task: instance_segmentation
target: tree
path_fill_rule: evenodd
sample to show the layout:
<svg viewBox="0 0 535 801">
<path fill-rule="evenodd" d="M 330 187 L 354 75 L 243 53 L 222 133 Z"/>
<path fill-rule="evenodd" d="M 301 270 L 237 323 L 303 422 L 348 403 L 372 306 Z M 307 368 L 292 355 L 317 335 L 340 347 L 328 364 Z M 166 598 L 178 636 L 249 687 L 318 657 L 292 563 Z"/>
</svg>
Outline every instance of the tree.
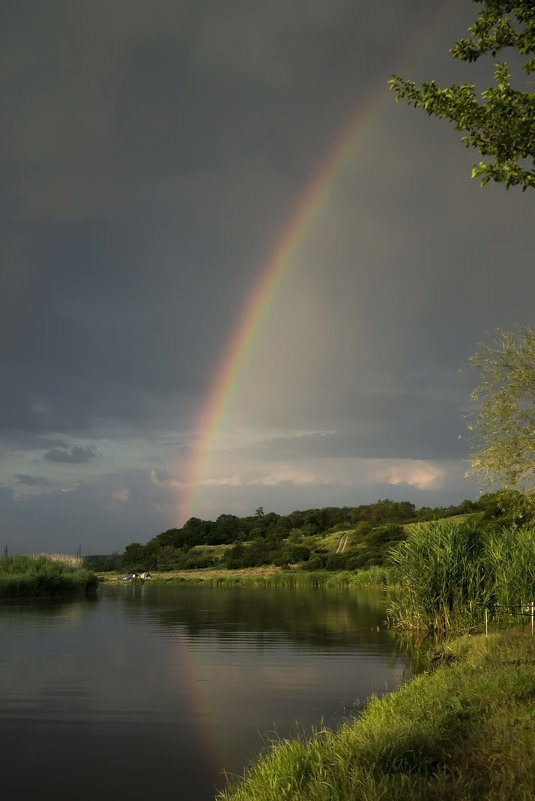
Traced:
<svg viewBox="0 0 535 801">
<path fill-rule="evenodd" d="M 480 384 L 472 391 L 472 398 L 480 406 L 467 427 L 471 431 L 473 472 L 479 473 L 487 484 L 502 480 L 508 488 L 525 488 L 532 484 L 535 476 L 535 331 L 528 328 L 519 328 L 511 332 L 498 329 L 489 343 L 480 345 L 477 351 L 469 360 L 469 366 L 480 372 Z"/>
<path fill-rule="evenodd" d="M 474 84 L 452 85 L 448 88 L 439 88 L 434 81 L 425 82 L 420 89 L 411 81 L 395 75 L 389 82 L 396 95 L 396 102 L 405 97 L 410 105 L 424 109 L 428 115 L 449 119 L 458 131 L 465 132 L 462 140 L 467 148 L 473 148 L 491 161 L 482 161 L 472 169 L 472 177 L 480 177 L 483 186 L 491 180 L 507 186 L 520 185 L 522 189 L 535 188 L 534 156 L 535 152 L 535 92 L 513 90 L 510 84 L 509 65 L 505 61 L 496 64 L 495 77 L 497 85 L 485 89 L 478 100 Z M 532 0 L 474 0 L 482 5 L 475 24 L 469 28 L 470 38 L 458 41 L 449 51 L 454 58 L 473 63 L 485 54 L 495 56 L 506 48 L 511 48 L 522 56 L 530 56 L 521 66 L 528 75 L 535 71 L 535 5 Z"/>
<path fill-rule="evenodd" d="M 126 546 L 122 558 L 122 566 L 132 568 L 139 569 L 143 569 L 143 562 L 145 554 L 145 546 L 137 542 L 133 542 Z"/>
</svg>

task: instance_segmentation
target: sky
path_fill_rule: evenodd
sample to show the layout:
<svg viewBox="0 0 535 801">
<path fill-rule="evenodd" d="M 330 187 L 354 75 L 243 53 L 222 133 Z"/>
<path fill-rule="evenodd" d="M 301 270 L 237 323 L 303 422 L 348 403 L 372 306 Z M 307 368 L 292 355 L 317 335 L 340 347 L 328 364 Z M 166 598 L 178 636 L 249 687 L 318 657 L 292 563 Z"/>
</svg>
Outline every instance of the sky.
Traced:
<svg viewBox="0 0 535 801">
<path fill-rule="evenodd" d="M 112 553 L 197 517 L 214 520 L 221 514 L 245 515 L 332 506 L 355 506 L 386 498 L 444 507 L 478 495 L 479 487 L 464 475 L 469 467 L 466 419 L 477 376 L 460 368 L 497 327 L 532 326 L 535 289 L 533 195 L 470 179 L 479 155 L 464 148 L 452 126 L 395 101 L 387 81 L 394 72 L 416 81 L 491 83 L 493 61 L 472 65 L 455 62 L 447 51 L 474 20 L 479 6 L 468 0 L 269 0 L 5 0 L 1 8 L 0 253 L 0 545 L 9 552 Z"/>
</svg>

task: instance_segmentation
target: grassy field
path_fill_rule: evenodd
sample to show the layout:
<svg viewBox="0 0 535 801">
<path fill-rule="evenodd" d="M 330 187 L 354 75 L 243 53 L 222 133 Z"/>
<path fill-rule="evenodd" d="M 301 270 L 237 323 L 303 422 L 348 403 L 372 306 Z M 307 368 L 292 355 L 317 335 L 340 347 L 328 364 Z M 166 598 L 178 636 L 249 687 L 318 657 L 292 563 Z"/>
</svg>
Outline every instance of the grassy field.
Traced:
<svg viewBox="0 0 535 801">
<path fill-rule="evenodd" d="M 370 801 L 481 801 L 526 801 L 535 797 L 535 641 L 529 628 L 517 628 L 504 632 L 450 640 L 430 658 L 429 671 L 417 676 L 400 690 L 381 699 L 372 699 L 362 715 L 343 725 L 338 731 L 320 730 L 309 736 L 271 743 L 265 753 L 243 778 L 230 783 L 229 789 L 218 795 L 219 801 Z"/>
</svg>

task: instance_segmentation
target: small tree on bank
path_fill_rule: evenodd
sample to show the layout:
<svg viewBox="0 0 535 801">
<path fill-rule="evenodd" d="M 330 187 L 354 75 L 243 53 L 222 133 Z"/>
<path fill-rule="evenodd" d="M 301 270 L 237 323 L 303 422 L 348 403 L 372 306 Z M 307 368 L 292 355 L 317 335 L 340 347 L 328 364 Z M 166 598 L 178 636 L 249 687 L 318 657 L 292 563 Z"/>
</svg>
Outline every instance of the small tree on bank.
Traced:
<svg viewBox="0 0 535 801">
<path fill-rule="evenodd" d="M 535 332 L 528 328 L 520 328 L 515 331 L 509 332 L 498 329 L 489 343 L 480 345 L 476 353 L 468 359 L 470 367 L 479 371 L 480 381 L 472 393 L 472 400 L 478 404 L 478 411 L 474 413 L 468 425 L 472 443 L 472 472 L 478 474 L 486 485 L 500 483 L 506 487 L 527 489 L 532 486 L 535 475 Z"/>
<path fill-rule="evenodd" d="M 396 102 L 405 97 L 408 103 L 424 110 L 430 115 L 447 119 L 454 123 L 455 129 L 464 133 L 462 140 L 467 148 L 474 148 L 486 159 L 473 168 L 472 177 L 480 177 L 483 185 L 492 180 L 506 186 L 519 185 L 524 189 L 535 188 L 534 156 L 535 152 L 535 92 L 514 90 L 511 86 L 508 63 L 497 63 L 495 74 L 496 86 L 486 88 L 478 99 L 473 84 L 453 85 L 447 88 L 439 88 L 434 81 L 425 82 L 420 89 L 414 82 L 393 75 L 390 84 L 396 95 Z M 535 3 L 531 0 L 476 0 L 482 7 L 473 26 L 469 28 L 470 38 L 459 41 L 449 50 L 453 57 L 468 62 L 474 62 L 484 55 L 495 56 L 504 49 L 511 48 L 522 56 L 530 56 L 521 66 L 528 75 L 535 72 Z"/>
</svg>

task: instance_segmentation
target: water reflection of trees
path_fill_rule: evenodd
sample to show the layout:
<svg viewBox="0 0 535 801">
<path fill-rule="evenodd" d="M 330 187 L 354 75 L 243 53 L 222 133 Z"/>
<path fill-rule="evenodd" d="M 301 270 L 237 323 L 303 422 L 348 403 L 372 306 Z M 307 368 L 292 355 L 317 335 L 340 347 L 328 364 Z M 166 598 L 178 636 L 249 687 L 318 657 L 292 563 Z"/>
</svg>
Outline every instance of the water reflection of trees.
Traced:
<svg viewBox="0 0 535 801">
<path fill-rule="evenodd" d="M 127 587 L 128 592 L 121 594 L 129 615 L 134 619 L 146 617 L 166 628 L 183 627 L 191 638 L 213 636 L 221 640 L 235 640 L 237 636 L 254 636 L 260 645 L 265 639 L 286 641 L 309 646 L 356 648 L 375 642 L 384 650 L 395 652 L 399 648 L 385 630 L 386 610 L 386 597 L 381 591 L 361 590 L 338 591 L 332 590 L 221 588 L 144 586 Z"/>
<path fill-rule="evenodd" d="M 0 617 L 2 621 L 21 623 L 26 619 L 30 622 L 34 620 L 36 616 L 43 618 L 63 617 L 75 620 L 84 616 L 95 609 L 98 602 L 97 595 L 89 595 L 79 599 L 70 599 L 66 597 L 50 598 L 30 598 L 2 599 L 0 606 Z"/>
<path fill-rule="evenodd" d="M 410 660 L 412 675 L 417 674 L 429 669 L 431 664 L 430 656 L 437 651 L 444 639 L 444 635 L 437 633 L 433 633 L 413 631 L 400 631 L 389 627 L 388 632 L 398 652 Z"/>
</svg>

